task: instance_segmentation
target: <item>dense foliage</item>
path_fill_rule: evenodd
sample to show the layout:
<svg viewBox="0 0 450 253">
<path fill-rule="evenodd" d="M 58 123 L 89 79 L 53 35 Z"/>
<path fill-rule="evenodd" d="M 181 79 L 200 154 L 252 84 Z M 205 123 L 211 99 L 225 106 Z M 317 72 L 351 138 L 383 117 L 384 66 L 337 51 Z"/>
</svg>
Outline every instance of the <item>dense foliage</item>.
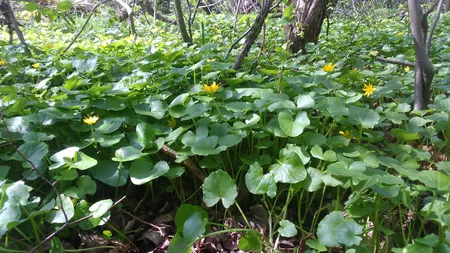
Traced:
<svg viewBox="0 0 450 253">
<path fill-rule="evenodd" d="M 225 216 L 242 215 L 246 228 L 227 227 L 213 233 L 240 231 L 239 248 L 245 251 L 277 248 L 280 238 L 293 238 L 299 247 L 315 252 L 338 250 L 349 252 L 445 252 L 450 250 L 449 210 L 450 164 L 447 160 L 450 152 L 450 101 L 447 97 L 450 67 L 450 15 L 444 15 L 435 32 L 431 53 L 437 72 L 433 88 L 433 102 L 427 111 L 412 111 L 414 68 L 378 62 L 376 56 L 414 62 L 414 51 L 407 18 L 403 19 L 379 9 L 372 16 L 361 19 L 333 18 L 327 35 L 323 31 L 319 45 L 308 45 L 309 55 L 288 55 L 283 44 L 283 19 L 269 18 L 262 49 L 254 46 L 239 72 L 230 69 L 237 49 L 227 55 L 228 48 L 253 19 L 252 15 L 241 16 L 234 28 L 234 20 L 224 14 L 198 17 L 193 32 L 194 45 L 188 47 L 181 42 L 176 27 L 161 23 L 148 23 L 141 16 L 136 38 L 128 36 L 127 26 L 103 11 L 89 23 L 87 30 L 69 51 L 61 53 L 82 25 L 83 16 L 74 17 L 75 25 L 63 21 L 28 23 L 24 33 L 35 56 L 26 56 L 21 46 L 0 41 L 0 106 L 2 117 L 0 128 L 0 231 L 2 252 L 19 252 L 37 247 L 59 253 L 74 231 L 96 232 L 128 244 L 127 233 L 111 218 L 124 210 L 133 213 L 158 212 L 168 201 L 180 207 L 175 219 L 177 231 L 168 252 L 185 252 L 202 236 L 212 232 L 209 228 Z M 246 215 L 246 211 L 257 205 L 261 215 Z M 249 223 L 257 223 L 263 229 L 253 230 Z M 40 244 L 47 237 L 52 243 Z"/>
</svg>

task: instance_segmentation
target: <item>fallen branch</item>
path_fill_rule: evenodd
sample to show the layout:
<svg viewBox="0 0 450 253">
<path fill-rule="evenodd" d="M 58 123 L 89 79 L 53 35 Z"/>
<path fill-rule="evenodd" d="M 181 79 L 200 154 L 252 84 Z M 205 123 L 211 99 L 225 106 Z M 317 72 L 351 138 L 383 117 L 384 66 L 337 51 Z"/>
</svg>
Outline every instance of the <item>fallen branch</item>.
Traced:
<svg viewBox="0 0 450 253">
<path fill-rule="evenodd" d="M 376 57 L 376 60 L 383 62 L 394 64 L 402 65 L 407 66 L 414 67 L 415 65 L 416 64 L 407 61 L 403 61 L 392 59 L 385 58 L 381 57 Z"/>
<path fill-rule="evenodd" d="M 204 182 L 205 178 L 205 176 L 201 171 L 195 164 L 192 160 L 188 159 L 183 161 L 182 160 L 181 164 L 188 169 L 202 182 Z M 176 151 L 175 151 L 166 145 L 164 145 L 161 150 L 164 153 L 170 157 L 174 159 L 176 159 L 177 153 L 176 155 Z"/>
</svg>

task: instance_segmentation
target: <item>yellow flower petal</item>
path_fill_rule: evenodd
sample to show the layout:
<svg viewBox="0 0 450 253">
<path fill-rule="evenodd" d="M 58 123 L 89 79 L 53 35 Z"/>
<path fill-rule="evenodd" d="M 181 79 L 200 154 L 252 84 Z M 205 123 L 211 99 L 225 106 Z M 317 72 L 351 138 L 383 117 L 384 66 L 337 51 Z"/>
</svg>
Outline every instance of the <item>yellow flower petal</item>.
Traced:
<svg viewBox="0 0 450 253">
<path fill-rule="evenodd" d="M 2 66 L 6 64 L 7 63 L 3 60 L 0 60 L 0 66 Z"/>
<path fill-rule="evenodd" d="M 404 68 L 405 73 L 406 72 L 410 72 L 410 68 L 411 67 L 407 66 L 405 67 Z"/>
<path fill-rule="evenodd" d="M 369 84 L 364 84 L 364 88 L 362 89 L 364 92 L 364 96 L 369 96 L 373 94 L 373 92 L 377 89 L 375 88 L 374 88 L 372 84 L 368 83 Z"/>
<path fill-rule="evenodd" d="M 85 119 L 84 117 L 83 122 L 89 125 L 92 125 L 96 123 L 99 119 L 99 117 L 95 116 L 91 116 L 86 118 Z"/>
<path fill-rule="evenodd" d="M 33 66 L 31 67 L 35 68 L 39 68 L 40 64 L 41 63 L 35 63 L 31 65 Z"/>
<path fill-rule="evenodd" d="M 216 92 L 217 92 L 217 91 L 221 86 L 222 85 L 217 85 L 216 82 L 211 83 L 213 84 L 208 85 L 204 85 L 202 86 L 202 90 L 203 90 L 208 93 L 212 94 Z"/>
<path fill-rule="evenodd" d="M 332 72 L 334 69 L 336 65 L 335 63 L 334 65 L 331 63 L 328 64 L 323 67 L 323 70 L 326 72 Z"/>
</svg>

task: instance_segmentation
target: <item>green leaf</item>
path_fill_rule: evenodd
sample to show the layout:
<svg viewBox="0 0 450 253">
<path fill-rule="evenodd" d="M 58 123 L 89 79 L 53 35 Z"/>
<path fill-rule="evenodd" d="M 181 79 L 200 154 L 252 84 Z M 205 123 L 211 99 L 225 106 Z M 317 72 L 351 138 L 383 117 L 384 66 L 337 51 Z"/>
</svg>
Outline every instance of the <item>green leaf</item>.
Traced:
<svg viewBox="0 0 450 253">
<path fill-rule="evenodd" d="M 95 181 L 91 179 L 91 177 L 87 175 L 83 175 L 83 176 L 77 178 L 76 185 L 80 188 L 84 189 L 85 193 L 90 195 L 94 195 L 96 193 L 97 187 L 96 183 Z"/>
<path fill-rule="evenodd" d="M 315 106 L 315 102 L 314 100 L 311 96 L 307 95 L 302 95 L 297 98 L 297 108 L 302 109 L 306 109 L 311 108 Z"/>
<path fill-rule="evenodd" d="M 29 188 L 25 185 L 23 181 L 19 181 L 15 182 L 6 189 L 6 196 L 8 197 L 8 201 L 7 202 L 11 205 L 16 205 L 16 206 L 20 205 L 25 206 L 28 202 L 28 198 L 30 197 Z"/>
<path fill-rule="evenodd" d="M 288 220 L 281 220 L 279 223 L 280 226 L 278 230 L 281 236 L 286 237 L 294 237 L 296 234 L 297 236 L 297 230 L 294 224 Z"/>
<path fill-rule="evenodd" d="M 115 187 L 122 186 L 126 184 L 129 173 L 128 170 L 124 169 L 120 163 L 109 161 L 98 161 L 98 164 L 89 170 L 94 179 L 96 179 L 110 186 Z"/>
<path fill-rule="evenodd" d="M 145 122 L 142 122 L 136 126 L 136 132 L 139 144 L 140 144 L 145 148 L 150 148 L 154 146 L 153 141 L 155 140 L 156 136 L 154 128 L 149 124 Z"/>
<path fill-rule="evenodd" d="M 251 251 L 261 252 L 262 251 L 263 243 L 261 240 L 261 234 L 255 231 L 250 231 L 246 233 L 239 239 L 238 246 L 239 249 L 246 252 Z"/>
<path fill-rule="evenodd" d="M 71 147 L 67 148 L 58 152 L 50 157 L 50 160 L 54 162 L 56 162 L 56 164 L 51 165 L 49 168 L 49 170 L 60 168 L 62 166 L 66 164 L 66 158 L 71 159 L 73 159 L 75 155 L 75 153 L 79 151 L 79 148 L 77 147 Z"/>
<path fill-rule="evenodd" d="M 245 182 L 248 189 L 252 194 L 266 194 L 272 198 L 276 196 L 277 189 L 273 174 L 269 173 L 264 175 L 263 169 L 258 162 L 254 162 L 250 167 L 245 177 Z"/>
<path fill-rule="evenodd" d="M 167 110 L 167 105 L 159 100 L 154 100 L 156 101 L 152 101 L 148 104 L 139 104 L 133 107 L 136 113 L 137 114 L 150 116 L 156 119 L 161 119 L 164 117 L 165 113 Z"/>
<path fill-rule="evenodd" d="M 92 212 L 93 218 L 99 218 L 106 214 L 112 206 L 113 205 L 113 201 L 110 199 L 104 199 L 106 200 L 102 200 L 98 201 L 92 205 L 89 209 L 90 212 Z"/>
<path fill-rule="evenodd" d="M 76 219 L 80 219 L 85 217 L 91 214 L 89 210 L 89 204 L 84 199 L 77 203 L 77 204 L 75 208 L 75 214 L 74 218 Z M 89 230 L 103 223 L 102 218 L 95 218 L 91 217 L 91 218 L 82 221 L 78 223 L 78 225 L 81 229 L 85 230 Z"/>
<path fill-rule="evenodd" d="M 28 142 L 21 145 L 18 149 L 19 152 L 23 154 L 23 156 L 29 160 L 35 167 L 38 167 L 41 163 L 42 159 L 46 156 L 48 152 L 48 148 L 47 144 L 40 142 L 36 142 L 32 141 L 34 142 Z M 24 162 L 23 163 L 23 167 L 26 168 L 32 168 L 31 164 L 23 159 L 18 153 L 13 154 L 13 159 Z"/>
<path fill-rule="evenodd" d="M 310 125 L 310 121 L 306 113 L 306 112 L 299 113 L 294 120 L 291 113 L 287 111 L 283 111 L 279 113 L 278 118 L 278 122 L 282 131 L 287 135 L 291 137 L 296 137 L 303 133 L 303 131 L 305 127 Z"/>
<path fill-rule="evenodd" d="M 139 150 L 132 146 L 125 146 L 127 147 L 123 147 L 115 151 L 115 157 L 112 158 L 113 161 L 123 162 L 132 161 L 137 159 L 147 154 L 143 153 Z"/>
<path fill-rule="evenodd" d="M 198 237 L 205 233 L 206 229 L 206 224 L 208 223 L 208 219 L 206 218 L 202 218 L 202 214 L 199 212 L 195 212 L 184 222 L 183 229 L 183 237 L 189 241 L 193 241 Z"/>
<path fill-rule="evenodd" d="M 420 182 L 421 182 L 427 187 L 432 189 L 436 189 L 440 191 L 449 191 L 450 189 L 450 177 L 440 172 L 436 171 L 429 170 L 425 170 L 418 173 L 417 178 Z"/>
<path fill-rule="evenodd" d="M 379 114 L 373 110 L 360 107 L 352 106 L 348 106 L 349 112 L 349 118 L 355 121 L 364 128 L 374 128 L 374 127 L 378 122 L 380 118 Z"/>
<path fill-rule="evenodd" d="M 205 180 L 202 187 L 203 193 L 203 201 L 205 202 L 206 206 L 210 207 L 216 204 L 220 200 L 222 200 L 222 203 L 225 208 L 229 208 L 234 203 L 235 199 L 238 195 L 235 181 L 230 177 L 228 173 L 227 173 L 222 170 L 218 170 L 210 174 Z"/>
<path fill-rule="evenodd" d="M 153 168 L 153 162 L 149 158 L 145 157 L 141 157 L 133 162 L 130 167 L 130 176 L 131 180 L 134 184 L 139 185 L 146 183 L 159 177 L 167 173 L 170 169 L 168 163 L 165 161 L 159 161 Z"/>
<path fill-rule="evenodd" d="M 427 245 L 425 245 L 418 243 L 408 244 L 405 248 L 404 247 L 402 253 L 431 253 L 433 252 L 433 248 Z"/>
<path fill-rule="evenodd" d="M 343 213 L 339 211 L 333 211 L 323 218 L 319 224 L 317 233 L 318 237 L 320 243 L 326 246 L 331 247 L 339 246 L 341 244 L 348 246 L 359 245 L 362 238 L 356 235 L 362 234 L 363 230 L 363 226 L 360 225 L 351 219 L 344 219 Z"/>
<path fill-rule="evenodd" d="M 284 149 L 280 151 L 280 160 L 269 168 L 270 173 L 273 175 L 276 182 L 289 183 L 293 184 L 301 181 L 305 179 L 307 174 L 301 159 L 296 152 Z"/>
<path fill-rule="evenodd" d="M 63 253 L 64 251 L 63 245 L 58 237 L 53 237 L 51 240 L 51 246 L 49 250 L 49 253 Z"/>
<path fill-rule="evenodd" d="M 178 232 L 182 231 L 182 229 L 185 225 L 185 223 L 188 219 L 190 217 L 195 213 L 200 213 L 201 219 L 204 220 L 204 219 L 208 220 L 208 216 L 207 212 L 202 209 L 201 207 L 193 205 L 187 204 L 182 204 L 178 209 L 175 218 L 175 224 L 178 231 Z"/>
<path fill-rule="evenodd" d="M 64 12 L 70 10 L 72 7 L 72 1 L 70 0 L 64 0 L 60 1 L 57 5 L 57 8 L 59 11 Z"/>
<path fill-rule="evenodd" d="M 46 218 L 47 222 L 52 223 L 52 224 L 56 223 L 60 224 L 61 223 L 65 223 L 66 221 L 65 217 L 62 211 L 61 207 L 63 207 L 68 219 L 70 220 L 74 215 L 74 208 L 72 200 L 68 197 L 62 194 L 61 193 L 60 197 L 56 197 L 56 207 L 51 212 L 47 213 Z M 62 205 L 60 199 L 61 197 L 62 203 Z"/>
<path fill-rule="evenodd" d="M 173 237 L 171 241 L 168 249 L 168 253 L 187 253 L 191 252 L 189 248 L 189 246 L 191 242 L 183 237 L 181 233 L 176 233 L 174 237 Z"/>
<path fill-rule="evenodd" d="M 5 179 L 7 176 L 10 169 L 10 167 L 8 166 L 0 165 L 0 179 Z"/>
<path fill-rule="evenodd" d="M 27 11 L 31 11 L 30 12 L 37 10 L 38 10 L 39 6 L 37 3 L 35 3 L 29 2 L 31 3 L 27 3 L 24 5 L 24 9 Z"/>
<path fill-rule="evenodd" d="M 322 244 L 317 241 L 318 240 L 312 239 L 310 239 L 306 241 L 306 245 L 313 249 L 317 250 L 318 252 L 322 252 L 327 251 L 327 248 Z"/>
<path fill-rule="evenodd" d="M 113 132 L 120 128 L 123 122 L 123 119 L 121 118 L 103 118 L 105 119 L 100 119 L 95 126 L 95 131 L 104 134 L 108 134 Z"/>
<path fill-rule="evenodd" d="M 77 153 L 76 151 L 73 159 L 73 163 L 71 162 L 69 163 L 72 168 L 75 168 L 81 170 L 85 170 L 95 166 L 96 164 L 97 166 L 97 160 L 84 154 L 83 152 L 78 151 Z"/>
</svg>

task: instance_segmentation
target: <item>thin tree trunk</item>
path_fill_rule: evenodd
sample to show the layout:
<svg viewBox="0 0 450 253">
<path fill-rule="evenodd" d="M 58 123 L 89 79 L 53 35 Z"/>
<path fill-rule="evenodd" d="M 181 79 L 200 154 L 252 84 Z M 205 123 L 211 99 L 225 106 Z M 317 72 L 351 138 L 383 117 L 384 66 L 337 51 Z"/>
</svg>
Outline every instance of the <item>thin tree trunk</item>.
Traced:
<svg viewBox="0 0 450 253">
<path fill-rule="evenodd" d="M 328 0 L 294 0 L 295 10 L 295 20 L 293 23 L 285 25 L 284 29 L 285 33 L 285 38 L 289 45 L 290 52 L 296 53 L 301 49 L 303 53 L 306 53 L 306 44 L 310 42 L 317 43 L 322 25 L 325 18 L 325 14 L 327 6 Z"/>
<path fill-rule="evenodd" d="M 450 10 L 450 0 L 446 0 L 445 7 L 444 11 L 447 12 L 449 12 Z"/>
<path fill-rule="evenodd" d="M 13 11 L 9 2 L 9 0 L 1 0 L 0 3 L 0 10 L 2 14 L 9 23 L 8 28 L 12 27 L 15 31 L 17 35 L 19 40 L 24 47 L 27 54 L 31 55 L 31 52 L 28 47 L 25 40 L 23 35 L 19 27 L 19 25 L 16 19 Z M 10 35 L 10 40 L 11 42 L 12 35 L 11 30 L 9 31 Z"/>
<path fill-rule="evenodd" d="M 186 28 L 186 26 L 182 10 L 181 4 L 181 0 L 174 0 L 174 7 L 177 21 L 181 34 L 183 41 L 189 44 L 192 44 L 192 38 L 190 37 Z"/>
<path fill-rule="evenodd" d="M 267 17 L 273 2 L 273 0 L 264 0 L 263 5 L 260 11 L 260 12 L 256 18 L 254 23 L 251 28 L 246 40 L 241 51 L 237 57 L 236 58 L 232 68 L 237 71 L 241 66 L 243 61 L 247 55 L 251 47 L 252 46 L 259 35 L 266 18 Z"/>
<path fill-rule="evenodd" d="M 408 0 L 408 6 L 411 24 L 411 29 L 414 42 L 415 51 L 416 57 L 415 80 L 414 103 L 414 110 L 421 110 L 426 109 L 430 101 L 431 85 L 434 75 L 434 68 L 426 48 L 427 43 L 426 39 L 427 37 L 428 27 L 427 16 L 423 14 L 422 8 L 419 2 L 415 0 Z"/>
</svg>

